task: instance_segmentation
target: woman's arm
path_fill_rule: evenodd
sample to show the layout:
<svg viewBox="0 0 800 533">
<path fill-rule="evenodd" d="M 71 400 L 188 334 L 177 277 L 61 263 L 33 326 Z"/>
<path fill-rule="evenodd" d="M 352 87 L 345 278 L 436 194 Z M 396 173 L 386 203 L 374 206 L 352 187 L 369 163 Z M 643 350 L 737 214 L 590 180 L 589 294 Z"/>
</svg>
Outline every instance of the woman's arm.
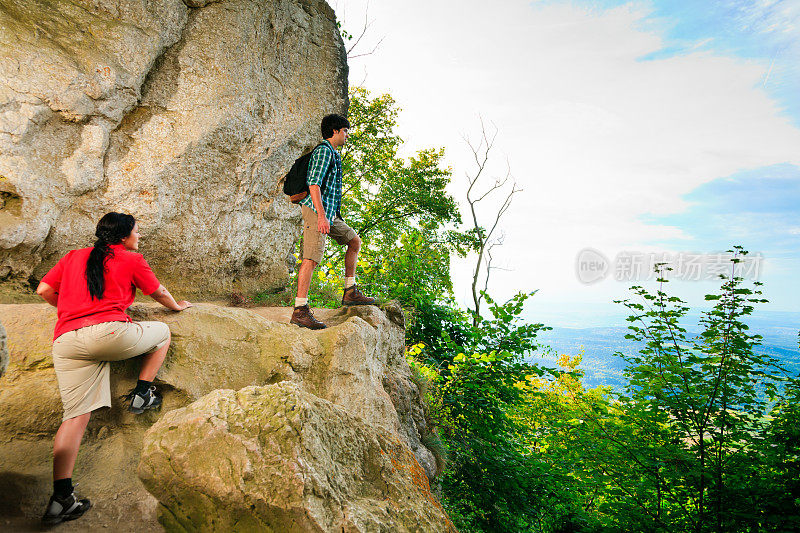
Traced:
<svg viewBox="0 0 800 533">
<path fill-rule="evenodd" d="M 57 307 L 58 298 L 58 294 L 55 289 L 46 283 L 42 282 L 38 286 L 36 291 L 46 302 L 55 307 Z"/>
<path fill-rule="evenodd" d="M 167 308 L 176 311 L 181 311 L 193 305 L 189 302 L 184 300 L 177 302 L 163 285 L 159 285 L 158 289 L 149 295 L 156 301 Z"/>
</svg>

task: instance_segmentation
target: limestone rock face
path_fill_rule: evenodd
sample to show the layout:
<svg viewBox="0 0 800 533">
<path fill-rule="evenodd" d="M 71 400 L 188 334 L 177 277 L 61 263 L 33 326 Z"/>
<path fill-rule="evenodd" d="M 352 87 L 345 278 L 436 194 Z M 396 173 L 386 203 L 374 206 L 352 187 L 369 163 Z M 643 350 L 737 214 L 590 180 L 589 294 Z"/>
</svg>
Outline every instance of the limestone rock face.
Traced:
<svg viewBox="0 0 800 533">
<path fill-rule="evenodd" d="M 95 529 L 112 522 L 115 531 L 158 531 L 157 502 L 135 477 L 145 431 L 163 415 L 183 429 L 172 431 L 170 423 L 152 431 L 178 455 L 185 454 L 195 438 L 190 413 L 203 418 L 203 432 L 225 419 L 225 430 L 215 436 L 221 443 L 255 443 L 256 435 L 263 437 L 249 461 L 267 468 L 268 462 L 257 463 L 257 454 L 269 455 L 272 444 L 286 438 L 256 426 L 268 423 L 257 414 L 293 402 L 306 414 L 290 423 L 303 426 L 300 436 L 285 443 L 288 454 L 281 468 L 293 468 L 298 477 L 288 479 L 283 501 L 313 510 L 311 522 L 343 525 L 346 531 L 374 531 L 375 519 L 414 530 L 441 531 L 438 509 L 419 516 L 417 523 L 404 515 L 407 509 L 419 510 L 404 499 L 396 499 L 393 490 L 417 488 L 416 499 L 428 501 L 427 482 L 436 475 L 435 459 L 420 437 L 428 433 L 420 395 L 404 357 L 403 312 L 395 304 L 314 311 L 330 328 L 316 332 L 288 324 L 291 308 L 240 309 L 201 304 L 176 314 L 154 304 L 137 304 L 128 311 L 137 320 L 159 320 L 169 324 L 173 343 L 156 381 L 165 398 L 161 411 L 134 417 L 118 398 L 135 385 L 140 363 L 135 359 L 112 365 L 112 408 L 98 410 L 92 416 L 74 477 L 82 483 L 82 492 L 97 502 L 97 514 L 80 520 Z M 5 374 L 0 379 L 0 493 L 14 493 L 16 499 L 0 501 L 0 516 L 37 518 L 49 495 L 52 438 L 60 423 L 62 409 L 50 353 L 56 316 L 54 308 L 44 304 L 0 304 L 0 321 L 7 330 L 9 359 Z M 162 450 L 150 450 L 140 472 L 161 503 L 161 520 L 167 525 L 184 511 L 174 506 L 194 482 L 190 473 L 201 464 L 186 465 L 186 480 L 160 483 L 163 454 L 172 455 L 149 437 L 147 442 Z M 261 525 L 296 512 L 291 509 L 270 514 L 261 504 L 253 481 L 246 472 L 239 484 L 228 486 L 231 498 L 249 502 L 260 510 L 250 517 Z M 268 405 L 257 402 L 239 413 L 248 420 L 234 427 L 235 410 L 228 402 L 239 397 L 250 398 L 259 395 L 270 398 Z M 337 466 L 348 451 L 369 454 L 372 471 L 350 470 L 360 463 L 352 458 Z M 317 457 L 319 450 L 302 451 L 311 441 L 329 446 L 330 457 Z M 228 452 L 214 452 L 208 439 L 209 454 L 226 469 Z M 302 476 L 312 473 L 331 477 L 318 487 Z M 388 471 L 380 450 L 400 463 Z M 109 517 L 137 517 L 135 522 L 115 522 Z M 188 499 L 186 505 L 205 505 L 211 500 Z M 284 420 L 288 413 L 278 410 L 269 415 Z M 201 520 L 195 523 L 195 530 L 211 527 Z M 171 416 L 171 412 L 194 403 L 192 407 Z M 304 478 L 309 484 L 297 485 Z"/>
<path fill-rule="evenodd" d="M 296 384 L 285 382 L 271 386 L 215 391 L 186 407 L 166 414 L 147 433 L 138 472 L 145 485 L 161 502 L 163 524 L 169 531 L 394 531 L 448 531 L 454 528 L 430 491 L 427 477 L 408 448 L 390 432 L 373 427 L 334 404 L 302 391 Z"/>
<path fill-rule="evenodd" d="M 404 327 L 391 317 L 403 316 L 399 306 L 390 303 L 384 311 L 374 306 L 357 306 L 319 315 L 332 327 L 316 332 L 288 324 L 290 307 L 279 321 L 262 316 L 258 310 L 220 307 L 208 304 L 199 305 L 179 314 L 165 312 L 157 305 L 136 305 L 129 311 L 136 320 L 162 320 L 170 326 L 174 342 L 170 355 L 159 373 L 159 379 L 195 400 L 216 389 L 238 389 L 248 386 L 290 381 L 298 383 L 304 390 L 338 405 L 369 423 L 401 435 L 413 451 L 431 479 L 436 475 L 435 458 L 421 442 L 420 435 L 427 432 L 419 394 L 404 355 Z"/>
<path fill-rule="evenodd" d="M 281 286 L 288 277 L 287 259 L 299 232 L 299 210 L 285 199 L 279 182 L 295 158 L 319 139 L 319 118 L 330 112 L 347 112 L 347 57 L 331 9 L 324 0 L 226 0 L 222 2 L 166 0 L 0 0 L 0 278 L 8 289 L 39 279 L 69 249 L 92 245 L 96 221 L 108 210 L 130 212 L 140 221 L 143 249 L 157 274 L 173 292 L 192 295 Z"/>
<path fill-rule="evenodd" d="M 8 363 L 8 354 L 5 328 L 3 326 L 0 322 L 0 378 L 4 373 Z"/>
</svg>

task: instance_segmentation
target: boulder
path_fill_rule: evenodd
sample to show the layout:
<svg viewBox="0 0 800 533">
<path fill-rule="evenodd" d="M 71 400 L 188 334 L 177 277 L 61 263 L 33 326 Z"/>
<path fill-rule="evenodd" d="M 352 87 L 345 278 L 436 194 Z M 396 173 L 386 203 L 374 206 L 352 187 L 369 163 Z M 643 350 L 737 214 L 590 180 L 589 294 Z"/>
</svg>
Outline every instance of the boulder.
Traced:
<svg viewBox="0 0 800 533">
<path fill-rule="evenodd" d="M 128 312 L 137 320 L 161 320 L 169 325 L 173 343 L 156 381 L 165 396 L 162 410 L 135 417 L 126 411 L 122 401 L 115 400 L 111 409 L 102 409 L 93 413 L 74 477 L 82 483 L 81 491 L 97 501 L 98 508 L 78 522 L 96 527 L 111 523 L 117 531 L 160 531 L 156 518 L 156 501 L 135 477 L 145 432 L 163 414 L 186 407 L 193 402 L 208 402 L 222 388 L 229 394 L 254 387 L 264 391 L 276 387 L 308 408 L 338 413 L 336 423 L 357 418 L 360 428 L 382 443 L 387 439 L 402 445 L 407 463 L 412 459 L 417 473 L 422 472 L 426 483 L 436 475 L 436 460 L 420 438 L 428 433 L 421 399 L 404 356 L 404 330 L 402 310 L 394 303 L 380 309 L 371 305 L 314 312 L 332 327 L 317 332 L 288 325 L 291 308 L 240 309 L 202 303 L 177 314 L 154 304 L 135 304 Z M 0 320 L 7 329 L 9 358 L 5 375 L 0 380 L 0 493 L 13 492 L 15 497 L 0 504 L 0 514 L 30 521 L 40 512 L 48 497 L 52 438 L 60 423 L 61 405 L 50 353 L 56 310 L 45 304 L 0 304 Z M 112 365 L 112 398 L 117 399 L 135 385 L 139 364 L 136 359 Z M 351 513 L 362 513 L 366 524 L 376 516 L 384 516 L 369 503 L 370 514 L 354 503 Z M 162 500 L 162 518 L 170 523 L 167 515 L 180 494 Z M 344 520 L 345 500 L 338 500 L 340 515 L 328 508 L 322 515 Z M 133 524 L 114 522 L 126 516 L 138 517 Z M 355 519 L 353 530 L 372 531 Z M 381 486 L 388 481 L 371 480 Z"/>
<path fill-rule="evenodd" d="M 436 464 L 433 454 L 422 444 L 420 435 L 428 433 L 419 393 L 411 378 L 411 371 L 405 359 L 405 333 L 401 307 L 391 302 L 382 310 L 374 306 L 357 306 L 318 313 L 332 328 L 314 331 L 288 324 L 291 308 L 282 308 L 279 318 L 272 309 L 225 308 L 209 304 L 199 304 L 183 313 L 172 313 L 155 304 L 133 306 L 129 312 L 136 320 L 162 320 L 170 326 L 174 343 L 170 355 L 159 374 L 159 379 L 194 400 L 216 389 L 238 389 L 248 386 L 291 381 L 299 384 L 304 390 L 338 405 L 373 425 L 382 427 L 403 437 L 431 479 L 436 475 Z"/>
<path fill-rule="evenodd" d="M 269 387 L 250 386 L 238 391 L 217 390 L 186 407 L 167 413 L 147 432 L 138 472 L 147 489 L 160 500 L 161 521 L 168 531 L 322 531 L 329 532 L 352 531 L 448 531 L 455 530 L 428 486 L 428 479 L 410 450 L 391 432 L 372 426 L 339 406 L 303 391 L 296 383 L 284 382 Z"/>
<path fill-rule="evenodd" d="M 9 357 L 8 356 L 7 343 L 6 336 L 6 332 L 1 322 L 0 323 L 0 378 L 3 375 L 7 366 Z"/>
<path fill-rule="evenodd" d="M 300 229 L 300 211 L 283 196 L 280 181 L 296 157 L 319 140 L 319 121 L 326 113 L 347 111 L 347 67 L 345 50 L 333 11 L 324 0 L 227 0 L 223 2 L 164 0 L 78 0 L 70 2 L 47 0 L 2 0 L 0 19 L 0 288 L 6 302 L 15 293 L 27 291 L 68 250 L 92 245 L 95 224 L 103 213 L 113 210 L 131 213 L 140 221 L 142 249 L 164 284 L 182 294 L 199 296 L 284 286 L 294 260 L 291 254 Z"/>
</svg>

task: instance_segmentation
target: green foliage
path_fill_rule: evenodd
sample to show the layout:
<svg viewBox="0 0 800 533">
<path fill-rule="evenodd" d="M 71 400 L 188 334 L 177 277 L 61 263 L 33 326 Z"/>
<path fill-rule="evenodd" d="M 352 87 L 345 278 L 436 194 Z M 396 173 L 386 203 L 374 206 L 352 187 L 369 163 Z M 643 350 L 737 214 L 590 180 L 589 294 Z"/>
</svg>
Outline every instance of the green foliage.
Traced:
<svg viewBox="0 0 800 533">
<path fill-rule="evenodd" d="M 525 301 L 536 293 L 519 293 L 503 304 L 499 304 L 486 293 L 482 293 L 488 304 L 491 318 L 479 317 L 477 324 L 474 323 L 472 314 L 461 310 L 445 303 L 421 305 L 414 309 L 415 319 L 407 331 L 407 337 L 413 343 L 421 343 L 425 345 L 425 355 L 430 363 L 436 365 L 452 362 L 455 354 L 462 353 L 472 353 L 507 352 L 518 357 L 523 357 L 534 352 L 539 347 L 535 340 L 539 332 L 552 329 L 538 323 L 524 323 L 520 317 Z"/>
<path fill-rule="evenodd" d="M 615 423 L 616 412 L 609 391 L 601 388 L 586 391 L 580 382 L 581 372 L 577 369 L 582 357 L 562 355 L 557 358 L 561 372 L 551 378 L 531 377 L 526 385 L 526 401 L 515 408 L 514 415 L 526 430 L 521 435 L 528 449 L 539 457 L 544 466 L 540 475 L 545 476 L 551 489 L 558 495 L 548 508 L 549 512 L 534 531 L 599 531 L 610 529 L 600 510 L 605 504 L 608 485 L 603 477 L 607 465 L 606 456 L 607 440 L 603 437 Z"/>
<path fill-rule="evenodd" d="M 443 490 L 448 497 L 445 503 L 461 521 L 456 525 L 468 530 L 476 526 L 485 531 L 520 531 L 536 515 L 547 488 L 533 472 L 538 469 L 537 458 L 520 446 L 516 436 L 520 428 L 509 414 L 512 407 L 522 401 L 522 391 L 515 385 L 523 380 L 536 368 L 517 361 L 507 353 L 492 352 L 488 354 L 459 355 L 442 387 L 442 403 L 447 422 L 442 428 L 450 453 L 451 467 L 443 478 Z"/>
<path fill-rule="evenodd" d="M 503 304 L 499 304 L 486 293 L 482 292 L 492 318 L 488 320 L 482 316 L 478 317 L 477 326 L 473 327 L 466 349 L 487 352 L 493 351 L 507 352 L 518 357 L 523 357 L 532 353 L 539 347 L 535 340 L 539 332 L 552 329 L 539 323 L 525 323 L 520 318 L 525 301 L 536 293 L 519 293 Z"/>
<path fill-rule="evenodd" d="M 344 216 L 363 239 L 358 270 L 359 282 L 380 299 L 399 299 L 407 313 L 407 356 L 416 384 L 426 404 L 427 433 L 420 438 L 435 453 L 444 506 L 460 531 L 615 532 L 800 531 L 800 378 L 788 376 L 775 359 L 759 352 L 760 336 L 749 331 L 746 320 L 763 300 L 758 282 L 748 287 L 735 270 L 745 251 L 736 246 L 730 274 L 722 277 L 721 291 L 706 298 L 715 306 L 702 317 L 703 334 L 691 338 L 684 324 L 689 308 L 682 300 L 666 293 L 662 267 L 656 292 L 633 286 L 634 299 L 621 301 L 631 312 L 629 338 L 641 344 L 641 351 L 625 358 L 627 387 L 621 395 L 605 388 L 585 389 L 581 383 L 580 357 L 559 356 L 560 371 L 530 363 L 531 355 L 543 350 L 536 337 L 546 326 L 521 320 L 524 303 L 535 293 L 520 293 L 501 305 L 484 292 L 488 315 L 476 317 L 453 304 L 449 257 L 475 249 L 476 233 L 452 231 L 460 221 L 455 201 L 446 193 L 451 171 L 442 168 L 443 151 L 428 148 L 405 160 L 398 155 L 403 141 L 394 133 L 398 110 L 390 96 L 371 97 L 363 88 L 351 89 L 351 136 L 343 154 L 345 181 Z M 339 306 L 343 247 L 332 246 L 312 282 L 312 305 Z"/>
<path fill-rule="evenodd" d="M 660 276 L 660 287 L 654 294 L 639 286 L 632 289 L 638 299 L 622 301 L 632 311 L 629 337 L 642 345 L 638 355 L 626 356 L 628 385 L 624 394 L 614 396 L 585 390 L 575 384 L 566 388 L 568 401 L 557 411 L 526 415 L 543 429 L 549 453 L 561 458 L 568 443 L 592 443 L 568 460 L 582 465 L 570 473 L 592 497 L 581 505 L 605 531 L 787 531 L 787 524 L 797 523 L 796 483 L 797 459 L 796 411 L 798 379 L 788 377 L 775 359 L 756 351 L 761 337 L 750 333 L 744 319 L 752 313 L 756 304 L 764 302 L 757 282 L 751 289 L 735 271 L 745 251 L 736 247 L 730 275 L 723 276 L 720 293 L 706 297 L 716 305 L 702 317 L 703 333 L 690 339 L 681 323 L 689 309 L 681 299 L 669 295 L 662 289 L 667 280 Z M 781 506 L 782 512 L 770 511 L 771 501 Z M 551 397 L 549 410 L 560 404 Z M 577 421 L 572 428 L 562 417 Z"/>
<path fill-rule="evenodd" d="M 434 375 L 426 399 L 430 409 L 430 423 L 436 425 L 447 448 L 448 464 L 441 480 L 445 506 L 460 531 L 578 531 L 583 527 L 576 517 L 581 513 L 573 504 L 574 499 L 563 488 L 569 484 L 561 473 L 556 472 L 529 446 L 531 429 L 517 413 L 528 405 L 532 396 L 527 384 L 531 379 L 558 373 L 525 360 L 525 356 L 536 347 L 535 336 L 545 327 L 540 324 L 526 324 L 520 318 L 525 301 L 533 294 L 520 293 L 502 305 L 487 297 L 491 318 L 483 318 L 474 326 L 471 314 L 441 305 L 426 306 L 417 310 L 417 343 L 411 349 L 413 367 Z"/>
<path fill-rule="evenodd" d="M 398 241 L 392 250 L 384 249 L 372 242 L 370 247 L 365 248 L 361 262 L 360 282 L 369 287 L 372 292 L 386 298 L 396 299 L 407 308 L 415 308 L 423 303 L 453 292 L 449 271 L 450 261 L 450 253 L 448 247 L 435 242 L 436 232 L 413 228 L 399 236 Z"/>
<path fill-rule="evenodd" d="M 786 395 L 775 406 L 771 413 L 771 421 L 761 448 L 764 462 L 763 467 L 750 478 L 742 490 L 750 495 L 754 495 L 759 499 L 755 504 L 759 507 L 762 518 L 761 523 L 765 531 L 800 531 L 800 388 L 795 381 L 787 387 Z"/>
<path fill-rule="evenodd" d="M 353 35 L 348 32 L 344 29 L 342 24 L 341 21 L 337 20 L 336 23 L 337 28 L 343 40 L 350 41 L 353 39 Z"/>
</svg>

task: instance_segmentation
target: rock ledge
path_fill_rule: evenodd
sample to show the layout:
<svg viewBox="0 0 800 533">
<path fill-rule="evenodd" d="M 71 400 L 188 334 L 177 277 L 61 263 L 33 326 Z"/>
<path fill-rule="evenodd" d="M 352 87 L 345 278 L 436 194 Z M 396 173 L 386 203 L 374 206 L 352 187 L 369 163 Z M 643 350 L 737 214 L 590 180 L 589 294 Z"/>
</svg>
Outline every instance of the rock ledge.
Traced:
<svg viewBox="0 0 800 533">
<path fill-rule="evenodd" d="M 169 324 L 174 341 L 157 381 L 165 395 L 162 411 L 137 417 L 127 412 L 121 402 L 93 414 L 74 475 L 84 493 L 98 503 L 80 522 L 83 529 L 112 524 L 116 531 L 160 531 L 156 515 L 169 530 L 222 531 L 235 523 L 281 531 L 291 523 L 299 531 L 446 531 L 452 526 L 428 487 L 437 470 L 433 456 L 420 440 L 427 431 L 421 399 L 404 357 L 402 311 L 395 305 L 316 311 L 331 327 L 318 333 L 288 324 L 289 308 L 243 309 L 201 304 L 178 314 L 158 306 L 137 304 L 128 311 L 136 320 L 159 319 Z M 55 311 L 45 304 L 0 305 L 0 321 L 7 331 L 8 367 L 0 382 L 0 493 L 14 495 L 0 504 L 0 514 L 24 524 L 37 519 L 49 494 L 52 437 L 60 422 L 61 408 L 50 352 Z M 134 385 L 139 365 L 135 360 L 112 365 L 112 398 L 118 398 Z M 209 501 L 226 509 L 217 522 L 204 518 Z M 136 476 L 136 470 L 157 499 L 153 499 Z M 196 489 L 206 496 L 188 497 Z"/>
</svg>

